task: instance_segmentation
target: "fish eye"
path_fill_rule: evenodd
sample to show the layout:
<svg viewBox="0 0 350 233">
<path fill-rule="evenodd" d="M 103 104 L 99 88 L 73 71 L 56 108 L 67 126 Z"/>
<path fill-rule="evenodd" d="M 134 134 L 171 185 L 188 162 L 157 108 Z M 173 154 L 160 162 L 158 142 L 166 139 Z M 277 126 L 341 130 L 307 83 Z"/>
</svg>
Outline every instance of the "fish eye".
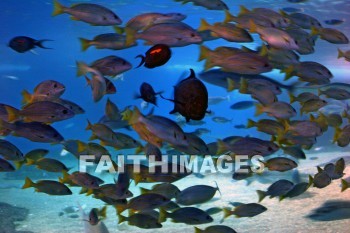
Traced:
<svg viewBox="0 0 350 233">
<path fill-rule="evenodd" d="M 113 15 L 114 19 L 118 19 L 118 18 L 115 14 L 114 17 Z"/>
<path fill-rule="evenodd" d="M 212 219 L 211 218 L 209 215 L 205 218 L 208 220 Z"/>
<path fill-rule="evenodd" d="M 62 112 L 63 114 L 67 114 L 68 112 L 65 108 Z"/>
<path fill-rule="evenodd" d="M 265 63 L 264 67 L 269 67 L 269 64 L 267 63 Z"/>
<path fill-rule="evenodd" d="M 56 117 L 53 115 L 51 116 L 49 117 L 53 119 Z"/>
<path fill-rule="evenodd" d="M 56 133 L 53 135 L 55 139 L 56 138 L 59 136 L 58 133 Z M 40 137 L 40 136 L 39 135 L 39 137 Z M 42 136 L 42 138 L 43 138 L 43 137 Z"/>
<path fill-rule="evenodd" d="M 294 40 L 295 44 L 298 45 L 298 41 L 296 40 Z"/>
<path fill-rule="evenodd" d="M 55 83 L 53 87 L 56 88 L 57 88 L 57 84 Z"/>
<path fill-rule="evenodd" d="M 191 33 L 191 37 L 195 37 L 196 35 L 193 33 Z"/>
<path fill-rule="evenodd" d="M 125 65 L 126 65 L 126 61 L 123 61 L 122 64 Z"/>
</svg>

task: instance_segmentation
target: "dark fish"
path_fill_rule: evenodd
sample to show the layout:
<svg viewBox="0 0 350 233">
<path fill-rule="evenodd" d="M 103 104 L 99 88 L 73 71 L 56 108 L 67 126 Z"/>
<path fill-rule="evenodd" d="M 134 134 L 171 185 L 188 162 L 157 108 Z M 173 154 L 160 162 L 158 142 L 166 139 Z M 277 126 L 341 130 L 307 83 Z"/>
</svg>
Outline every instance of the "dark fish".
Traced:
<svg viewBox="0 0 350 233">
<path fill-rule="evenodd" d="M 329 25 L 339 25 L 345 22 L 345 20 L 341 19 L 332 19 L 328 20 L 325 20 L 324 22 Z"/>
<path fill-rule="evenodd" d="M 58 143 L 63 141 L 64 139 L 60 134 L 59 132 L 55 130 L 52 126 L 37 122 L 31 122 L 27 123 L 21 122 L 16 122 L 13 124 L 5 122 L 1 120 L 0 121 L 0 130 L 5 129 L 7 129 L 11 130 L 13 135 L 19 137 L 23 137 L 34 142 L 53 143 Z"/>
<path fill-rule="evenodd" d="M 266 211 L 267 209 L 267 208 L 259 204 L 255 203 L 250 203 L 246 204 L 242 204 L 238 206 L 233 210 L 226 208 L 223 209 L 224 213 L 224 219 L 232 215 L 234 215 L 238 217 L 253 217 L 262 213 Z"/>
<path fill-rule="evenodd" d="M 295 3 L 299 3 L 306 2 L 309 0 L 288 0 L 288 2 Z"/>
<path fill-rule="evenodd" d="M 221 192 L 220 191 L 218 187 L 219 186 L 214 187 L 205 185 L 197 185 L 189 187 L 183 190 L 178 194 L 176 198 L 176 202 L 181 205 L 192 205 L 204 203 L 212 199 L 217 191 Z"/>
<path fill-rule="evenodd" d="M 193 225 L 209 223 L 213 221 L 213 218 L 203 210 L 193 207 L 187 207 L 183 208 L 180 208 L 171 213 L 169 213 L 165 211 L 161 208 L 159 220 L 160 222 L 164 222 L 167 218 L 171 218 L 174 223 L 184 223 L 189 225 Z"/>
<path fill-rule="evenodd" d="M 120 57 L 114 56 L 107 56 L 93 62 L 90 66 L 93 68 L 99 70 L 102 75 L 107 76 L 115 77 L 116 76 L 131 69 L 133 67 L 132 66 L 129 62 L 124 59 Z"/>
<path fill-rule="evenodd" d="M 65 185 L 60 183 L 60 182 L 49 180 L 41 180 L 36 183 L 35 183 L 30 179 L 27 177 L 23 186 L 22 189 L 30 188 L 31 187 L 35 188 L 36 193 L 37 192 L 42 192 L 51 195 L 71 195 L 72 193 L 70 189 L 66 186 Z"/>
<path fill-rule="evenodd" d="M 270 196 L 270 198 L 286 195 L 289 191 L 293 189 L 294 185 L 293 182 L 286 180 L 282 179 L 275 182 L 268 187 L 267 191 L 256 190 L 259 197 L 259 202 L 261 202 L 266 196 Z"/>
<path fill-rule="evenodd" d="M 2 155 L 4 159 L 14 161 L 23 161 L 24 159 L 23 154 L 19 149 L 18 147 L 8 141 L 0 139 L 0 155 Z"/>
<path fill-rule="evenodd" d="M 42 43 L 46 41 L 52 41 L 50 40 L 36 40 L 32 38 L 24 36 L 18 36 L 13 38 L 12 38 L 9 43 L 8 46 L 14 50 L 20 53 L 23 53 L 31 50 L 36 47 L 38 47 L 46 49 L 50 49 L 51 48 L 44 47 Z"/>
<path fill-rule="evenodd" d="M 93 224 L 93 226 L 98 224 L 102 218 L 106 218 L 106 214 L 107 206 L 104 206 L 103 208 L 99 210 L 100 209 L 95 208 L 91 209 L 91 210 L 89 214 L 89 219 L 87 220 L 92 226 Z"/>
<path fill-rule="evenodd" d="M 143 82 L 141 86 L 140 87 L 140 95 L 139 95 L 134 96 L 137 98 L 141 98 L 142 99 L 146 102 L 154 104 L 156 106 L 157 106 L 157 102 L 156 95 L 158 95 L 162 93 L 163 92 L 158 92 L 156 93 L 153 88 L 149 83 Z"/>
<path fill-rule="evenodd" d="M 174 87 L 174 95 L 175 99 L 170 101 L 174 102 L 175 105 L 173 110 L 169 114 L 179 113 L 186 118 L 187 123 L 190 119 L 195 120 L 202 120 L 207 112 L 208 104 L 208 92 L 204 84 L 198 79 L 196 77 L 193 69 L 190 69 L 191 75 L 187 78 L 183 80 Z"/>
<path fill-rule="evenodd" d="M 157 44 L 152 47 L 147 51 L 145 56 L 141 55 L 136 56 L 136 58 L 141 58 L 141 62 L 140 63 L 136 68 L 137 68 L 143 65 L 143 63 L 146 68 L 153 68 L 161 66 L 168 62 L 171 57 L 171 51 L 170 47 L 164 44 Z"/>
<path fill-rule="evenodd" d="M 203 230 L 199 229 L 200 228 L 195 227 L 195 233 L 236 233 L 236 231 L 231 228 L 227 226 L 219 225 L 212 225 L 214 226 L 210 226 Z"/>
<path fill-rule="evenodd" d="M 231 106 L 230 108 L 234 110 L 242 110 L 247 109 L 252 107 L 257 103 L 254 101 L 241 101 L 239 102 L 238 102 L 232 105 Z"/>
<path fill-rule="evenodd" d="M 15 169 L 12 165 L 12 164 L 8 162 L 8 161 L 1 158 L 0 159 L 0 172 L 8 172 L 15 171 Z"/>
</svg>

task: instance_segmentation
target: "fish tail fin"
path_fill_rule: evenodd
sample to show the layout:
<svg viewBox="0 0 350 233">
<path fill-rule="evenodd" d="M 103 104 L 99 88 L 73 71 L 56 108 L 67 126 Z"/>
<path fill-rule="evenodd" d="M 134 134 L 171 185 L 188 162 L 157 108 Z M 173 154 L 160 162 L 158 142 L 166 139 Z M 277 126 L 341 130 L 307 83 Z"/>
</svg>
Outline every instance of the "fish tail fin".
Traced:
<svg viewBox="0 0 350 233">
<path fill-rule="evenodd" d="M 235 20 L 237 18 L 231 14 L 228 10 L 225 10 L 225 16 L 224 23 L 230 22 Z"/>
<path fill-rule="evenodd" d="M 204 231 L 198 228 L 199 227 L 194 227 L 194 229 L 195 233 L 202 233 Z"/>
<path fill-rule="evenodd" d="M 284 81 L 286 81 L 290 79 L 290 78 L 294 76 L 294 67 L 295 66 L 291 65 L 289 66 L 285 69 L 282 71 L 285 73 L 285 77 Z"/>
<path fill-rule="evenodd" d="M 281 10 L 279 10 L 279 13 L 284 17 L 288 17 L 289 16 L 285 11 Z"/>
<path fill-rule="evenodd" d="M 333 143 L 335 143 L 340 138 L 342 131 L 342 129 L 338 127 L 337 128 L 336 126 L 335 131 L 333 138 Z"/>
<path fill-rule="evenodd" d="M 289 120 L 281 120 L 281 122 L 284 127 L 285 131 L 289 131 L 291 127 L 288 121 Z"/>
<path fill-rule="evenodd" d="M 309 177 L 308 188 L 314 183 L 314 179 L 310 174 Z"/>
<path fill-rule="evenodd" d="M 56 16 L 60 14 L 63 14 L 65 10 L 65 7 L 56 0 L 53 1 L 54 6 L 54 10 L 52 14 L 52 16 Z"/>
<path fill-rule="evenodd" d="M 13 130 L 10 123 L 9 123 L 5 121 L 3 121 L 0 117 L 0 131 L 3 130 L 9 130 L 13 131 Z"/>
<path fill-rule="evenodd" d="M 338 58 L 337 56 L 338 60 L 340 58 L 345 57 L 345 55 L 343 51 L 341 51 L 338 47 Z"/>
<path fill-rule="evenodd" d="M 87 126 L 85 129 L 86 130 L 91 130 L 93 125 L 92 124 L 88 119 L 87 121 L 88 125 Z"/>
<path fill-rule="evenodd" d="M 221 140 L 218 140 L 217 142 L 217 146 L 218 148 L 216 154 L 219 155 L 220 155 L 228 151 L 227 146 L 225 142 Z"/>
<path fill-rule="evenodd" d="M 144 188 L 140 187 L 140 190 L 141 194 L 146 194 L 150 192 L 151 190 Z"/>
<path fill-rule="evenodd" d="M 224 219 L 232 215 L 233 215 L 233 211 L 231 209 L 227 208 L 223 208 L 223 214 L 224 212 L 223 219 Z"/>
<path fill-rule="evenodd" d="M 23 90 L 21 93 L 22 97 L 23 97 L 22 102 L 23 105 L 26 105 L 32 102 L 33 98 L 33 97 L 27 90 Z"/>
<path fill-rule="evenodd" d="M 135 150 L 135 154 L 138 154 L 142 152 L 144 148 L 143 147 L 141 144 L 140 146 L 138 146 Z"/>
<path fill-rule="evenodd" d="M 240 87 L 239 92 L 243 94 L 247 94 L 248 92 L 248 85 L 249 87 L 248 79 L 242 78 L 240 80 Z"/>
<path fill-rule="evenodd" d="M 293 93 L 289 92 L 290 103 L 292 103 L 296 102 L 296 96 L 293 95 Z"/>
<path fill-rule="evenodd" d="M 90 196 L 90 195 L 94 194 L 94 190 L 92 189 L 87 189 L 86 194 L 86 196 Z"/>
<path fill-rule="evenodd" d="M 136 39 L 137 31 L 133 29 L 126 27 L 125 30 L 126 36 L 126 40 L 125 44 L 126 46 L 130 46 L 135 43 Z"/>
<path fill-rule="evenodd" d="M 91 86 L 91 81 L 85 74 L 84 76 L 87 83 L 86 85 L 89 86 Z"/>
<path fill-rule="evenodd" d="M 251 128 L 256 126 L 256 122 L 250 119 L 248 119 L 248 122 L 246 128 Z"/>
<path fill-rule="evenodd" d="M 41 48 L 46 49 L 53 49 L 51 48 L 46 47 L 42 44 L 47 41 L 53 41 L 48 39 L 44 39 L 42 40 L 35 41 L 35 45 Z"/>
<path fill-rule="evenodd" d="M 259 55 L 263 57 L 268 56 L 268 51 L 269 51 L 266 45 L 264 43 L 261 47 L 260 52 L 259 50 Z"/>
<path fill-rule="evenodd" d="M 26 162 L 26 160 L 22 160 L 24 161 L 16 161 L 14 162 L 16 169 L 17 170 L 21 168 Z"/>
<path fill-rule="evenodd" d="M 35 160 L 31 159 L 27 158 L 29 159 L 26 159 L 26 165 L 28 166 L 33 165 L 37 162 Z"/>
<path fill-rule="evenodd" d="M 88 73 L 89 71 L 89 67 L 86 63 L 77 61 L 76 63 L 77 69 L 77 74 L 78 78 L 80 76 L 82 76 Z"/>
<path fill-rule="evenodd" d="M 200 54 L 198 60 L 199 61 L 201 61 L 209 58 L 210 56 L 210 54 L 211 50 L 207 47 L 203 45 L 201 45 L 200 48 Z"/>
<path fill-rule="evenodd" d="M 77 144 L 77 149 L 78 153 L 80 153 L 86 150 L 86 144 L 82 143 L 84 142 L 78 141 Z"/>
<path fill-rule="evenodd" d="M 220 196 L 222 196 L 222 194 L 216 181 L 215 182 L 216 186 L 216 190 L 220 193 Z"/>
<path fill-rule="evenodd" d="M 349 188 L 349 184 L 346 180 L 342 179 L 341 180 L 342 187 L 341 192 L 345 192 L 344 191 Z"/>
<path fill-rule="evenodd" d="M 250 12 L 245 6 L 241 5 L 240 6 L 240 11 L 238 15 L 239 16 L 241 16 Z"/>
<path fill-rule="evenodd" d="M 6 112 L 7 110 L 8 118 L 8 122 L 13 122 L 19 119 L 20 117 L 20 111 L 12 107 L 5 106 Z"/>
<path fill-rule="evenodd" d="M 261 202 L 267 195 L 268 194 L 264 191 L 258 190 L 255 192 L 257 192 L 259 199 L 258 203 L 259 202 Z"/>
<path fill-rule="evenodd" d="M 70 176 L 68 172 L 64 170 L 62 171 L 63 177 L 59 179 L 59 182 L 62 183 L 68 183 L 72 180 L 70 180 Z"/>
<path fill-rule="evenodd" d="M 263 112 L 264 114 L 264 106 L 261 104 L 255 104 L 256 108 L 255 116 L 258 116 L 262 114 Z"/>
<path fill-rule="evenodd" d="M 120 214 L 118 214 L 118 224 L 120 224 L 126 221 L 127 221 L 127 217 L 124 216 Z"/>
<path fill-rule="evenodd" d="M 230 92 L 234 90 L 235 88 L 235 81 L 233 79 L 227 78 L 226 77 L 227 85 L 227 91 Z"/>
<path fill-rule="evenodd" d="M 257 26 L 255 22 L 251 19 L 249 21 L 249 32 L 252 33 L 257 33 Z"/>
<path fill-rule="evenodd" d="M 122 34 L 125 32 L 125 28 L 117 26 L 114 26 L 114 29 L 116 33 L 121 35 Z"/>
<path fill-rule="evenodd" d="M 105 205 L 105 206 L 100 209 L 99 208 L 98 214 L 100 217 L 105 218 L 106 218 L 107 214 L 107 205 Z"/>
<path fill-rule="evenodd" d="M 22 189 L 30 188 L 31 187 L 35 187 L 35 183 L 28 177 L 25 178 L 25 183 L 22 187 Z"/>
<path fill-rule="evenodd" d="M 135 69 L 143 65 L 145 62 L 146 57 L 142 55 L 138 55 L 134 58 L 141 58 L 140 64 L 136 67 L 135 68 Z"/>
<path fill-rule="evenodd" d="M 310 35 L 312 36 L 319 35 L 320 34 L 320 30 L 317 28 L 312 26 L 311 28 L 311 32 Z"/>
<path fill-rule="evenodd" d="M 318 96 L 321 96 L 323 93 L 321 89 L 319 87 L 318 89 Z"/>
<path fill-rule="evenodd" d="M 160 208 L 159 215 L 159 220 L 157 220 L 161 223 L 166 221 L 168 214 L 168 212 L 162 208 Z"/>
<path fill-rule="evenodd" d="M 200 26 L 198 29 L 198 31 L 201 31 L 210 30 L 211 25 L 204 19 L 202 17 L 201 21 Z"/>
<path fill-rule="evenodd" d="M 79 38 L 81 45 L 81 51 L 86 51 L 91 45 L 91 40 L 90 40 L 83 38 Z"/>
</svg>

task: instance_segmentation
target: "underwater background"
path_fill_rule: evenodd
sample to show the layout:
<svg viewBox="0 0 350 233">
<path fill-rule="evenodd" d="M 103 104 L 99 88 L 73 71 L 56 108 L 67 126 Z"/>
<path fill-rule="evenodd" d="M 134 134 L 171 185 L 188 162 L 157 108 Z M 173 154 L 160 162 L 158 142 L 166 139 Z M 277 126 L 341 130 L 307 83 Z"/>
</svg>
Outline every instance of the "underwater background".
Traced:
<svg viewBox="0 0 350 233">
<path fill-rule="evenodd" d="M 92 133 L 86 130 L 87 120 L 96 124 L 104 114 L 107 97 L 121 109 L 131 106 L 137 106 L 145 114 L 151 111 L 152 106 L 142 107 L 142 100 L 134 98 L 143 82 L 149 82 L 156 91 L 163 91 L 163 97 L 172 98 L 174 87 L 180 80 L 189 76 L 192 68 L 199 78 L 204 66 L 204 61 L 197 62 L 201 47 L 197 44 L 172 48 L 172 57 L 165 65 L 152 69 L 141 67 L 134 69 L 140 62 L 134 57 L 145 52 L 151 47 L 139 39 L 137 46 L 119 50 L 97 49 L 92 46 L 85 51 L 81 51 L 81 44 L 78 38 L 92 38 L 99 34 L 115 32 L 112 26 L 92 26 L 84 22 L 72 20 L 66 14 L 52 17 L 53 2 L 44 0 L 1 0 L 0 79 L 0 102 L 20 109 L 22 100 L 21 91 L 26 90 L 32 92 L 36 85 L 45 80 L 55 80 L 65 85 L 66 89 L 63 97 L 81 106 L 86 112 L 70 119 L 52 124 L 65 139 L 77 139 L 87 143 Z M 45 233 L 70 232 L 194 232 L 194 226 L 181 223 L 167 222 L 162 223 L 163 227 L 158 229 L 143 229 L 123 223 L 119 224 L 115 209 L 111 205 L 107 210 L 107 218 L 102 221 L 109 231 L 87 227 L 78 206 L 83 206 L 87 214 L 91 208 L 99 208 L 105 205 L 102 201 L 83 194 L 79 195 L 80 188 L 72 187 L 73 196 L 52 196 L 29 189 L 21 189 L 26 177 L 30 177 L 34 180 L 47 179 L 57 180 L 61 173 L 52 173 L 30 167 L 25 166 L 14 172 L 4 172 L 0 174 L 0 233 L 23 232 L 41 232 Z M 207 226 L 224 224 L 239 232 L 349 232 L 350 220 L 350 190 L 341 192 L 341 182 L 338 178 L 322 190 L 312 187 L 296 198 L 282 200 L 266 198 L 262 203 L 268 210 L 261 214 L 252 218 L 238 218 L 231 216 L 221 223 L 222 213 L 213 214 L 213 223 L 195 226 L 204 230 Z M 216 116 L 225 117 L 229 122 L 223 123 L 213 121 L 211 116 L 206 116 L 202 125 L 183 124 L 182 129 L 186 132 L 192 132 L 199 128 L 206 128 L 209 132 L 200 136 L 207 144 L 229 136 L 254 137 L 269 141 L 272 136 L 258 132 L 256 128 L 234 127 L 240 125 L 246 125 L 248 120 L 268 119 L 267 115 L 255 116 L 255 107 L 235 111 L 229 107 L 236 102 L 253 100 L 250 95 L 242 94 L 237 90 L 229 92 L 224 88 L 204 82 L 210 99 L 218 100 L 216 104 L 209 104 L 208 109 Z M 220 190 L 211 201 L 195 206 L 204 210 L 214 207 L 233 207 L 229 202 L 250 203 L 258 202 L 257 190 L 265 190 L 273 183 L 281 179 L 293 180 L 295 170 L 284 172 L 269 171 L 261 176 L 254 176 L 250 182 L 233 180 L 231 174 L 206 174 L 202 176 L 190 175 L 173 183 L 181 190 L 194 185 L 209 185 L 215 187 L 217 183 Z M 123 26 L 130 19 L 138 14 L 150 12 L 170 13 L 178 12 L 187 16 L 183 21 L 196 30 L 199 26 L 202 18 L 211 23 L 224 21 L 225 12 L 221 10 L 209 10 L 203 7 L 169 0 L 73 1 L 61 1 L 66 6 L 76 3 L 95 3 L 107 7 L 118 15 L 123 21 Z M 329 26 L 350 35 L 349 13 L 350 5 L 348 1 L 311 0 L 300 3 L 285 0 L 277 1 L 241 1 L 225 0 L 231 14 L 237 15 L 242 4 L 248 9 L 262 7 L 277 11 L 287 7 L 292 7 L 316 18 L 323 24 L 325 20 L 338 19 L 345 20 L 342 24 Z M 83 61 L 89 64 L 98 59 L 110 55 L 115 55 L 123 58 L 132 64 L 133 68 L 120 75 L 113 82 L 117 90 L 116 94 L 105 96 L 96 104 L 91 97 L 91 88 L 86 85 L 85 77 L 77 77 L 76 61 Z M 329 128 L 306 153 L 306 159 L 298 161 L 298 173 L 299 181 L 308 182 L 308 175 L 317 173 L 317 166 L 323 166 L 330 161 L 334 162 L 342 157 L 345 161 L 344 179 L 350 176 L 350 160 L 349 147 L 340 147 L 333 143 L 334 128 Z M 332 73 L 334 77 L 331 82 L 349 83 L 349 62 L 344 59 L 337 59 L 338 49 L 349 50 L 348 44 L 336 45 L 317 39 L 314 53 L 300 56 L 300 61 L 315 61 L 327 67 Z M 78 160 L 64 149 L 63 145 L 32 142 L 27 139 L 8 135 L 4 139 L 14 144 L 24 153 L 40 148 L 49 150 L 47 157 L 61 161 L 73 171 L 78 171 Z M 37 39 L 49 39 L 44 45 L 52 49 L 33 48 L 34 52 L 18 53 L 7 46 L 10 39 L 21 35 Z M 205 46 L 213 49 L 219 46 L 239 47 L 243 45 L 254 50 L 263 43 L 257 34 L 252 34 L 254 42 L 241 44 L 218 39 L 204 42 Z M 178 116 L 169 114 L 175 104 L 159 97 L 152 114 L 164 116 L 175 121 L 179 120 Z M 295 84 L 296 78 L 284 82 L 284 74 L 276 69 L 263 75 L 284 84 Z M 328 112 L 341 114 L 348 107 L 349 99 L 340 103 L 336 101 Z M 139 187 L 151 188 L 153 184 L 137 184 L 131 183 L 129 188 L 135 197 L 140 194 Z M 307 217 L 327 202 L 331 203 L 325 212 L 320 211 L 320 218 Z M 116 131 L 127 134 L 145 144 L 135 131 L 123 128 Z M 108 147 L 111 154 L 134 154 L 134 150 L 118 150 Z M 99 177 L 107 183 L 113 183 L 114 175 L 103 174 Z M 288 91 L 284 90 L 279 99 L 289 102 Z M 293 104 L 298 114 L 296 119 L 310 119 L 306 115 L 299 117 L 299 104 Z M 279 150 L 273 156 L 280 156 L 284 153 Z M 66 207 L 72 207 L 72 211 L 64 212 Z M 342 127 L 349 123 L 345 118 Z"/>
</svg>

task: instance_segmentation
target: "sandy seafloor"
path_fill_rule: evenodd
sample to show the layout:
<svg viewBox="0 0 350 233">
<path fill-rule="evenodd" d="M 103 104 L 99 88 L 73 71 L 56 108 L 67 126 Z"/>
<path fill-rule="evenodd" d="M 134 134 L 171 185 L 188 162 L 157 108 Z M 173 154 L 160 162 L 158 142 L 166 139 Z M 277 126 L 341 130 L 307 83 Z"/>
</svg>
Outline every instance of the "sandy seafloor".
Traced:
<svg viewBox="0 0 350 233">
<path fill-rule="evenodd" d="M 238 232 L 314 232 L 336 232 L 343 233 L 350 232 L 350 219 L 333 221 L 313 221 L 304 217 L 328 200 L 350 200 L 350 190 L 340 193 L 340 180 L 334 180 L 329 186 L 323 189 L 311 188 L 301 196 L 294 199 L 286 199 L 281 202 L 277 199 L 264 199 L 261 203 L 269 209 L 262 214 L 253 218 L 236 218 L 232 216 L 226 219 L 224 224 L 233 228 Z M 67 206 L 76 206 L 78 201 L 81 205 L 86 205 L 86 209 L 104 206 L 101 201 L 82 195 L 78 195 L 79 189 L 73 188 L 74 195 L 64 197 L 50 196 L 40 193 L 34 193 L 34 189 L 22 190 L 13 188 L 0 190 L 1 202 L 29 209 L 29 217 L 24 221 L 18 223 L 17 230 L 44 233 L 61 233 L 84 232 L 82 217 L 73 219 L 66 216 L 57 216 L 61 209 Z M 202 179 L 192 176 L 174 183 L 181 189 L 197 184 L 206 184 L 215 186 L 214 180 L 218 183 L 222 196 L 218 192 L 213 200 L 200 206 L 204 210 L 215 206 L 220 207 L 229 206 L 227 202 L 241 202 L 246 203 L 259 201 L 255 190 L 259 189 L 264 190 L 269 186 L 255 181 L 246 187 L 246 181 L 232 181 L 231 175 L 211 174 Z M 110 232 L 184 232 L 194 232 L 193 227 L 181 223 L 175 224 L 168 220 L 161 229 L 147 230 L 129 226 L 125 223 L 118 225 L 115 211 L 113 207 L 108 207 L 108 218 L 104 221 Z M 318 157 L 318 160 L 307 160 L 299 162 L 299 170 L 301 174 L 315 174 L 317 165 L 338 157 L 349 156 L 347 152 L 329 152 L 325 153 L 313 153 L 307 157 Z M 210 225 L 219 224 L 222 217 L 222 213 L 214 215 L 214 223 L 198 226 L 203 229 Z M 4 180 L 3 184 L 10 184 L 22 185 L 24 181 Z M 278 174 L 274 173 L 268 175 L 271 179 L 271 183 L 279 179 Z M 348 163 L 344 177 L 350 176 L 350 168 Z M 132 183 L 131 191 L 138 195 L 138 189 Z M 139 184 L 138 186 L 149 187 L 153 184 Z"/>
</svg>

